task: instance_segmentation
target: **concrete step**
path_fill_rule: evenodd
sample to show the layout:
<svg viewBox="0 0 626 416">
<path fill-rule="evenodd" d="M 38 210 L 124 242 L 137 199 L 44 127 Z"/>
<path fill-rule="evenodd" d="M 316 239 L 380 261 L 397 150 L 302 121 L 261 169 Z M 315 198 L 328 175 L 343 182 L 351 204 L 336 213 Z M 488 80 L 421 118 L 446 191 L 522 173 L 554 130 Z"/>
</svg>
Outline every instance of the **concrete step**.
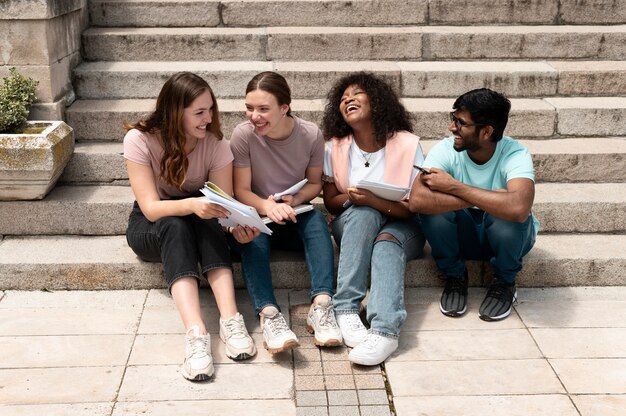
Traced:
<svg viewBox="0 0 626 416">
<path fill-rule="evenodd" d="M 180 70 L 193 71 L 204 77 L 219 98 L 236 98 L 241 97 L 249 80 L 260 71 L 275 70 L 283 74 L 291 86 L 293 98 L 323 98 L 339 78 L 349 73 L 360 70 L 376 72 L 396 88 L 403 97 L 454 98 L 473 88 L 488 87 L 504 93 L 509 97 L 588 96 L 626 96 L 626 61 L 549 61 L 545 62 L 527 61 L 405 62 L 383 61 L 338 61 L 274 62 L 258 61 L 236 62 L 142 62 L 100 62 L 84 63 L 75 70 L 75 89 L 80 98 L 151 98 L 157 95 L 165 78 Z M 128 88 L 129 83 L 133 85 L 132 89 Z"/>
<path fill-rule="evenodd" d="M 626 97 L 588 97 L 582 98 L 570 97 L 540 99 L 512 99 L 512 109 L 506 133 L 518 139 L 527 138 L 590 137 L 626 136 Z M 122 124 L 123 120 L 134 121 L 153 110 L 154 102 L 153 98 L 143 100 L 77 100 L 67 111 L 67 121 L 75 130 L 76 138 L 80 141 L 97 140 L 112 141 L 122 141 L 124 134 Z M 419 98 L 405 98 L 403 101 L 408 111 L 413 115 L 415 132 L 423 138 L 440 138 L 448 134 L 448 116 L 455 99 Z M 218 104 L 224 133 L 229 137 L 234 127 L 240 122 L 245 120 L 243 99 L 219 99 Z M 319 124 L 322 119 L 324 104 L 323 99 L 294 99 L 291 107 L 296 115 Z"/>
<path fill-rule="evenodd" d="M 89 0 L 89 11 L 91 23 L 96 26 L 146 27 L 155 26 L 275 26 L 296 25 L 300 26 L 341 25 L 350 26 L 439 24 L 469 25 L 480 24 L 599 24 L 622 23 L 626 20 L 626 4 L 620 1 L 610 0 L 583 1 L 577 0 L 544 1 L 536 0 L 465 0 L 462 6 L 448 0 L 358 0 L 225 0 L 219 1 L 197 0 L 135 0 L 131 1 L 107 0 Z"/>
<path fill-rule="evenodd" d="M 579 139 L 525 140 L 521 142 L 531 150 L 536 170 L 536 178 L 538 182 L 565 182 L 569 183 L 584 182 L 626 182 L 626 138 L 583 138 Z M 74 154 L 60 178 L 60 183 L 73 184 L 94 184 L 127 185 L 128 181 L 121 143 L 84 143 L 76 143 Z M 424 140 L 422 143 L 425 153 L 433 146 L 436 140 Z"/>
<path fill-rule="evenodd" d="M 127 221 L 134 198 L 129 186 L 58 186 L 42 201 L 17 201 L 3 202 L 0 206 L 0 221 L 3 225 L 3 235 L 117 235 L 124 234 L 127 226 Z M 626 233 L 626 188 L 623 183 L 603 183 L 599 184 L 581 183 L 576 184 L 558 183 L 538 183 L 536 189 L 534 211 L 541 223 L 541 233 L 562 233 L 566 232 L 589 233 Z M 313 202 L 320 208 L 324 209 L 322 200 L 319 198 Z"/>
<path fill-rule="evenodd" d="M 316 27 L 216 28 L 92 28 L 85 30 L 82 39 L 85 59 L 96 61 L 150 61 L 156 56 L 163 61 L 253 60 L 442 60 L 527 59 L 576 59 L 621 60 L 626 54 L 626 25 L 604 26 L 556 26 L 471 26 L 338 27 L 320 26 Z"/>
<path fill-rule="evenodd" d="M 128 247 L 124 236 L 86 237 L 61 236 L 57 237 L 5 237 L 0 243 L 0 290 L 46 290 L 145 289 L 166 287 L 159 263 L 147 263 L 140 261 Z M 522 287 L 565 286 L 597 286 L 626 285 L 626 254 L 623 248 L 626 244 L 626 235 L 582 234 L 564 235 L 540 235 L 534 248 L 524 259 L 524 267 L 518 276 L 517 284 Z M 273 285 L 277 288 L 306 288 L 310 286 L 303 255 L 297 253 L 275 252 L 272 261 Z M 406 273 L 406 285 L 410 287 L 442 285 L 428 249 L 424 257 L 409 262 Z M 478 283 L 478 262 L 468 262 L 472 286 Z M 235 283 L 237 287 L 243 287 L 239 263 L 235 263 Z"/>
</svg>

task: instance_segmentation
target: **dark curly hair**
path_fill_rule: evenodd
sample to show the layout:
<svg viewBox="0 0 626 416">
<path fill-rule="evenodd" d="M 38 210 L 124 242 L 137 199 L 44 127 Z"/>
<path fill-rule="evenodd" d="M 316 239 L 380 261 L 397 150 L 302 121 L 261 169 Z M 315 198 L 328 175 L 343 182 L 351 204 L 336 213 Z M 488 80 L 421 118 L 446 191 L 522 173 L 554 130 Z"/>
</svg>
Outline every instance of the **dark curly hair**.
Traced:
<svg viewBox="0 0 626 416">
<path fill-rule="evenodd" d="M 376 142 L 383 145 L 393 133 L 404 130 L 409 132 L 413 132 L 411 116 L 399 100 L 398 96 L 389 84 L 379 77 L 370 72 L 359 72 L 346 75 L 337 81 L 328 94 L 322 123 L 324 136 L 327 141 L 333 137 L 342 138 L 352 133 L 352 129 L 345 121 L 339 109 L 341 98 L 348 86 L 357 85 L 365 91 L 370 101 L 375 138 Z"/>
</svg>

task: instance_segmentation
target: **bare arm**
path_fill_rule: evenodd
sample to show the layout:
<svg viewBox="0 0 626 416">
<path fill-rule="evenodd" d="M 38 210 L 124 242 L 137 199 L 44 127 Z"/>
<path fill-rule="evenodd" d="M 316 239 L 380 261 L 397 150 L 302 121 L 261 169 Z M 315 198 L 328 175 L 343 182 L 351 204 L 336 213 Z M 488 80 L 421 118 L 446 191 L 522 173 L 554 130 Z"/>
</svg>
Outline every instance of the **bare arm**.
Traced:
<svg viewBox="0 0 626 416">
<path fill-rule="evenodd" d="M 156 189 L 156 185 L 151 167 L 126 160 L 130 184 L 140 208 L 147 219 L 153 222 L 163 217 L 170 216 L 182 216 L 189 215 L 193 213 L 204 219 L 213 218 L 222 218 L 228 216 L 228 211 L 224 208 L 218 205 L 208 203 L 204 197 L 194 198 L 189 198 L 178 200 L 161 200 Z M 220 171 L 228 168 L 232 169 L 232 164 Z"/>
<path fill-rule="evenodd" d="M 342 206 L 349 199 L 347 194 L 341 193 L 333 182 L 324 182 L 323 187 L 323 194 L 324 204 L 329 212 L 334 215 L 338 215 L 346 209 Z"/>
<path fill-rule="evenodd" d="M 409 208 L 412 212 L 431 215 L 468 208 L 473 206 L 466 201 L 453 195 L 435 191 L 426 186 L 424 182 L 424 177 L 429 176 L 420 173 L 414 181 L 410 195 L 409 202 Z"/>
</svg>

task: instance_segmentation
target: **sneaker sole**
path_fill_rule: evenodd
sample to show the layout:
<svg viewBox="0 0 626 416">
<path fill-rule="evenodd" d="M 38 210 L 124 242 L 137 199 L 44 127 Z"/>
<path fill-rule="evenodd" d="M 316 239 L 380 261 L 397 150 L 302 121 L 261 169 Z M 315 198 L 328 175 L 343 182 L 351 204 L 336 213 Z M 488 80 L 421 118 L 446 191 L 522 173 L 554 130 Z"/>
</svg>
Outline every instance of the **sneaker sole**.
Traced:
<svg viewBox="0 0 626 416">
<path fill-rule="evenodd" d="M 192 376 L 185 371 L 184 367 L 185 366 L 181 367 L 181 373 L 184 378 L 190 381 L 205 381 L 209 380 L 213 377 L 214 373 L 214 368 L 212 364 L 209 368 L 211 370 L 206 372 L 208 373 L 201 373 L 197 374 L 194 376 Z"/>
<path fill-rule="evenodd" d="M 325 341 L 320 340 L 314 336 L 314 345 L 322 347 L 331 347 L 340 346 L 344 343 L 343 342 L 342 340 L 332 338 Z M 315 331 L 313 327 L 307 322 L 307 327 L 306 325 L 307 331 L 311 334 L 315 334 Z"/>
<path fill-rule="evenodd" d="M 281 347 L 277 348 L 270 348 L 264 340 L 264 346 L 267 351 L 271 354 L 275 354 L 299 347 L 300 345 L 298 341 L 292 340 L 288 340 L 288 341 L 284 343 Z"/>
<path fill-rule="evenodd" d="M 224 339 L 220 337 L 220 338 L 224 344 L 225 348 L 225 353 L 227 357 L 235 361 L 239 361 L 247 359 L 254 357 L 257 353 L 257 351 L 253 343 L 252 348 L 250 352 L 245 352 L 233 353 L 228 347 Z"/>
<path fill-rule="evenodd" d="M 509 316 L 512 310 L 513 306 L 513 305 L 516 301 L 517 297 L 517 293 L 516 290 L 513 296 L 513 303 L 512 303 L 510 308 L 502 314 L 497 316 L 493 317 L 486 315 L 479 314 L 479 318 L 484 321 L 489 322 L 498 321 L 504 319 Z"/>
<path fill-rule="evenodd" d="M 450 317 L 459 317 L 465 314 L 467 310 L 467 303 L 465 306 L 461 311 L 445 311 L 441 304 L 439 305 L 441 313 L 443 314 Z"/>
</svg>

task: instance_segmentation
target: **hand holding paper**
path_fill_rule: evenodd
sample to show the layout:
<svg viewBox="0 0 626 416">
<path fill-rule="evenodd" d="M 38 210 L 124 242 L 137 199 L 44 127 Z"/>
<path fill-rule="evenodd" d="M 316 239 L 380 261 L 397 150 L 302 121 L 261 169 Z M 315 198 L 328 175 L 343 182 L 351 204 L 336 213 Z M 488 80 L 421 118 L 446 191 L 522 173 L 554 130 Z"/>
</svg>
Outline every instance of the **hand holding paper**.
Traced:
<svg viewBox="0 0 626 416">
<path fill-rule="evenodd" d="M 309 181 L 306 178 L 292 186 L 284 191 L 273 194 L 273 199 L 276 201 L 280 201 L 282 196 L 285 195 L 293 195 L 300 191 L 304 185 Z"/>
</svg>

